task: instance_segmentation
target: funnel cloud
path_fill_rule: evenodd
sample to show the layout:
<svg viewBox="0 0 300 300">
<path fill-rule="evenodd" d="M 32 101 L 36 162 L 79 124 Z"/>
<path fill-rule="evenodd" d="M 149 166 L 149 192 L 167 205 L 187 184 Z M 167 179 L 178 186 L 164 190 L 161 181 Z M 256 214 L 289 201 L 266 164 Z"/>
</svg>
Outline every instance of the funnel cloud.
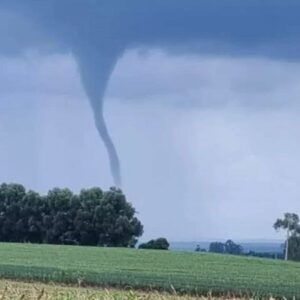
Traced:
<svg viewBox="0 0 300 300">
<path fill-rule="evenodd" d="M 103 108 L 104 104 L 103 101 L 106 88 L 110 75 L 115 65 L 116 60 L 112 53 L 105 53 L 102 48 L 101 54 L 93 48 L 91 51 L 78 51 L 75 55 L 78 62 L 82 83 L 91 105 L 93 111 L 96 127 L 101 138 L 107 150 L 109 158 L 111 171 L 115 187 L 121 187 L 122 182 L 121 180 L 120 161 L 114 144 L 107 128 L 104 117 Z"/>
</svg>

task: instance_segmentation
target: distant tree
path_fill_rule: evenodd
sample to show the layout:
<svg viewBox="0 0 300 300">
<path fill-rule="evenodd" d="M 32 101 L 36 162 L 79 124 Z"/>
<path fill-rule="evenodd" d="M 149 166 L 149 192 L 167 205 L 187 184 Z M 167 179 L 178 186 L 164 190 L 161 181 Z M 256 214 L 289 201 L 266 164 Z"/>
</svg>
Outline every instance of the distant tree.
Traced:
<svg viewBox="0 0 300 300">
<path fill-rule="evenodd" d="M 225 253 L 225 244 L 220 242 L 212 242 L 211 244 L 210 242 L 209 248 L 209 252 L 218 253 Z"/>
<path fill-rule="evenodd" d="M 289 256 L 289 245 L 290 237 L 297 237 L 300 231 L 299 218 L 298 214 L 292 213 L 285 213 L 283 219 L 277 219 L 273 226 L 275 230 L 277 230 L 281 229 L 286 230 L 286 234 L 285 251 L 284 250 L 285 256 L 285 260 L 288 260 Z M 293 251 L 295 250 L 294 248 Z"/>
<path fill-rule="evenodd" d="M 203 248 L 202 249 L 200 245 L 197 245 L 195 249 L 195 252 L 207 252 L 207 250 Z"/>
<path fill-rule="evenodd" d="M 225 243 L 219 242 L 212 242 L 209 247 L 209 251 L 215 253 L 219 253 L 223 254 L 225 253 L 227 254 L 240 255 L 243 253 L 243 249 L 242 246 L 235 243 L 231 240 L 227 240 Z"/>
<path fill-rule="evenodd" d="M 244 254 L 247 256 L 250 256 L 263 258 L 278 259 L 284 259 L 284 255 L 282 253 L 272 252 L 257 252 L 250 250 L 252 251 L 250 251 Z"/>
<path fill-rule="evenodd" d="M 237 255 L 241 255 L 243 253 L 243 249 L 241 245 L 235 243 L 231 240 L 227 240 L 229 241 L 226 241 L 225 246 L 225 253 L 230 254 Z"/>
<path fill-rule="evenodd" d="M 289 259 L 296 261 L 300 261 L 300 236 L 294 235 L 289 238 L 289 246 L 288 251 L 289 249 L 288 255 Z"/>
<path fill-rule="evenodd" d="M 164 238 L 159 238 L 155 240 L 150 240 L 149 242 L 145 243 L 139 245 L 139 249 L 149 249 L 164 250 L 168 250 L 169 248 L 169 242 Z"/>
</svg>

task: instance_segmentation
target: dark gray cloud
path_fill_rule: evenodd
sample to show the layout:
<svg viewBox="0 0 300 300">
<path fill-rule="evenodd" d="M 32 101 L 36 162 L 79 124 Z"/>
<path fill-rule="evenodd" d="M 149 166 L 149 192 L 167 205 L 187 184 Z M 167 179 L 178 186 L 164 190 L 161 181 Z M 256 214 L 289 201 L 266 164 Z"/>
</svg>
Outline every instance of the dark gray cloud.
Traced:
<svg viewBox="0 0 300 300">
<path fill-rule="evenodd" d="M 12 14 L 5 19 L 6 25 L 2 33 L 9 31 L 13 34 L 13 28 L 18 28 L 22 33 L 23 38 L 17 40 L 21 45 L 10 44 L 12 50 L 19 46 L 30 46 L 30 42 L 34 44 L 50 42 L 65 46 L 67 50 L 82 49 L 88 50 L 99 49 L 116 49 L 120 52 L 129 47 L 135 47 L 141 45 L 147 45 L 171 48 L 176 45 L 183 51 L 211 51 L 220 52 L 229 50 L 244 53 L 257 53 L 261 55 L 276 55 L 280 57 L 290 58 L 299 55 L 299 48 L 298 35 L 300 31 L 299 11 L 300 5 L 297 0 L 256 0 L 248 1 L 228 0 L 224 1 L 214 0 L 187 0 L 145 1 L 133 0 L 128 3 L 118 0 L 107 1 L 57 0 L 39 1 L 3 0 L 0 7 L 2 11 Z M 27 30 L 30 23 L 36 25 Z M 38 32 L 42 32 L 47 35 L 39 35 Z M 24 27 L 25 19 L 28 24 Z"/>
</svg>

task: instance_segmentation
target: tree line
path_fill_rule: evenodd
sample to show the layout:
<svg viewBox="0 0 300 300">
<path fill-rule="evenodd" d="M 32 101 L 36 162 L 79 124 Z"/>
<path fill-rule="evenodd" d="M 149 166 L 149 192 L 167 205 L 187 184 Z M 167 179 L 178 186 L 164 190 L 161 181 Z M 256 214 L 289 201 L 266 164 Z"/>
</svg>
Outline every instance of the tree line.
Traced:
<svg viewBox="0 0 300 300">
<path fill-rule="evenodd" d="M 240 255 L 243 253 L 243 249 L 241 245 L 235 243 L 231 240 L 227 240 L 225 243 L 219 242 L 214 242 L 210 243 L 209 248 L 209 252 L 227 254 Z"/>
<path fill-rule="evenodd" d="M 283 259 L 284 257 L 283 253 L 274 252 L 258 252 L 251 250 L 247 252 L 245 252 L 242 246 L 238 244 L 237 244 L 231 240 L 227 240 L 225 243 L 221 242 L 214 242 L 210 243 L 208 250 L 210 252 L 215 253 L 224 254 L 239 255 L 255 257 L 266 258 L 279 259 Z M 207 250 L 205 249 L 201 249 L 199 244 L 195 250 L 195 251 L 206 252 Z"/>
<path fill-rule="evenodd" d="M 0 184 L 0 242 L 7 242 L 39 243 L 56 244 L 69 244 L 78 245 L 128 247 L 134 247 L 137 242 L 137 238 L 141 236 L 143 232 L 143 226 L 136 216 L 136 212 L 132 205 L 128 202 L 121 190 L 112 187 L 109 191 L 103 192 L 100 188 L 82 189 L 79 194 L 75 194 L 68 189 L 55 188 L 49 191 L 45 196 L 33 191 L 26 191 L 22 185 L 18 184 L 4 184 Z"/>
<path fill-rule="evenodd" d="M 294 213 L 285 213 L 282 219 L 278 218 L 272 227 L 277 231 L 281 229 L 286 231 L 286 239 L 282 247 L 283 250 L 282 253 L 260 252 L 251 251 L 247 252 L 244 252 L 242 246 L 233 242 L 232 240 L 229 240 L 224 243 L 220 242 L 214 242 L 210 243 L 208 251 L 210 252 L 224 254 L 242 255 L 259 257 L 300 261 L 300 219 L 298 215 Z M 201 249 L 200 245 L 197 245 L 195 251 L 200 252 L 206 252 L 206 249 Z"/>
</svg>

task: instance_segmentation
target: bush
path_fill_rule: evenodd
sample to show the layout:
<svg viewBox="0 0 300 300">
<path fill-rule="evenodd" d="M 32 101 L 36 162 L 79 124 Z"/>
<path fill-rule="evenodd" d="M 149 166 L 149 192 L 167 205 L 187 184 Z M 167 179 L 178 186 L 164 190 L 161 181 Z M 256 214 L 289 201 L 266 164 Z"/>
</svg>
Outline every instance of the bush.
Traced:
<svg viewBox="0 0 300 300">
<path fill-rule="evenodd" d="M 139 247 L 139 249 L 147 249 L 164 250 L 168 250 L 169 248 L 169 242 L 164 238 L 159 238 L 155 240 L 150 240 L 149 242 L 140 244 Z"/>
</svg>

